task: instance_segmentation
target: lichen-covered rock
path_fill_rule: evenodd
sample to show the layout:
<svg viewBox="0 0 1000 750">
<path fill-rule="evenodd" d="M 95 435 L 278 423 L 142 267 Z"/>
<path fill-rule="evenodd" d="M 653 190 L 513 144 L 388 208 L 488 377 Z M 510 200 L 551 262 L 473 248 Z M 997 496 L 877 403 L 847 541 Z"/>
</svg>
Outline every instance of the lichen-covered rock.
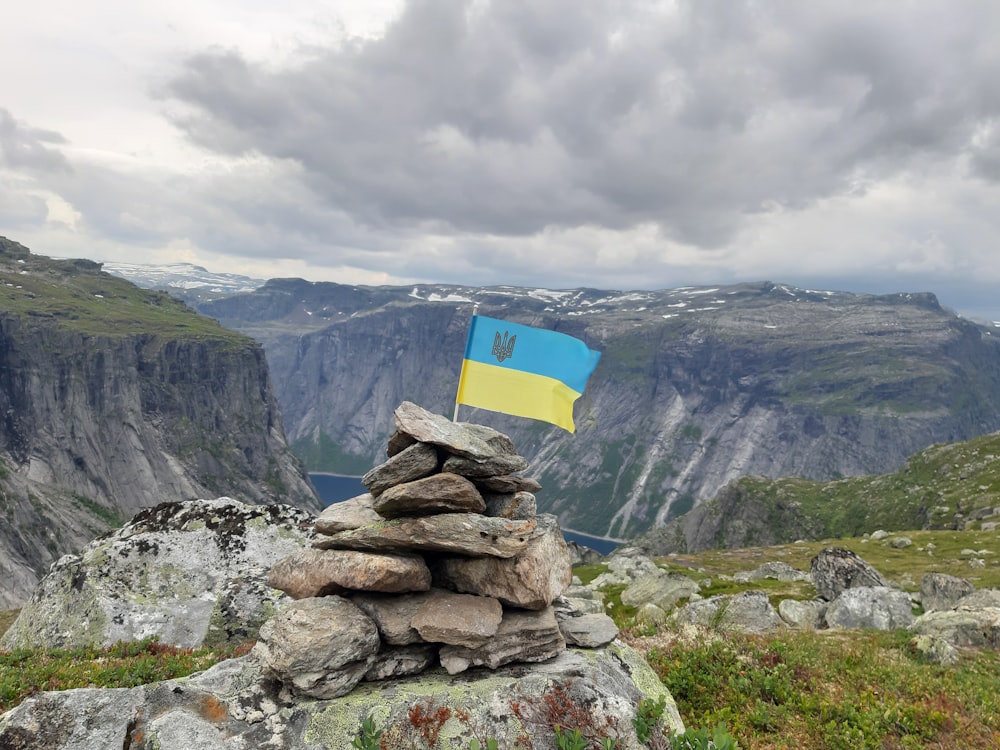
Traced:
<svg viewBox="0 0 1000 750">
<path fill-rule="evenodd" d="M 252 655 L 224 662 L 191 677 L 134 688 L 75 690 L 37 694 L 0 717 L 0 747 L 21 750 L 104 750 L 121 747 L 168 750 L 345 750 L 357 736 L 363 719 L 371 718 L 391 747 L 421 747 L 425 741 L 411 719 L 413 715 L 439 716 L 443 746 L 468 749 L 471 739 L 496 738 L 501 747 L 523 746 L 522 735 L 536 748 L 555 747 L 554 727 L 546 709 L 552 705 L 578 706 L 596 735 L 617 739 L 620 750 L 643 750 L 630 720 L 636 716 L 639 700 L 666 700 L 662 727 L 681 734 L 685 729 L 673 700 L 652 669 L 635 650 L 616 642 L 599 651 L 571 649 L 544 663 L 514 665 L 493 670 L 470 670 L 455 678 L 438 669 L 398 680 L 360 683 L 349 695 L 334 699 L 283 702 L 263 678 L 261 665 Z"/>
<path fill-rule="evenodd" d="M 77 556 L 65 556 L 53 565 L 0 642 L 2 648 L 48 648 L 111 644 L 157 636 L 161 642 L 185 648 L 199 647 L 208 640 L 215 645 L 255 638 L 257 629 L 285 597 L 265 584 L 270 565 L 295 551 L 307 548 L 313 538 L 311 514 L 287 505 L 247 505 L 229 498 L 164 504 L 141 512 L 120 530 L 93 541 Z"/>
<path fill-rule="evenodd" d="M 825 621 L 829 628 L 893 630 L 908 628 L 914 621 L 910 596 L 905 592 L 882 586 L 853 588 L 844 591 L 828 605 L 825 615 Z"/>
<path fill-rule="evenodd" d="M 690 602 L 670 616 L 670 621 L 676 625 L 691 624 L 746 633 L 764 633 L 787 627 L 764 592 L 751 590 L 734 595 L 718 595 L 705 599 Z"/>
<path fill-rule="evenodd" d="M 920 600 L 925 612 L 950 609 L 956 605 L 958 601 L 975 590 L 974 585 L 968 580 L 938 572 L 929 572 L 922 578 L 920 586 Z"/>
<path fill-rule="evenodd" d="M 970 646 L 980 648 L 1000 649 L 1000 607 L 989 607 L 980 609 L 963 608 L 952 610 L 929 612 L 918 617 L 910 629 L 917 634 L 934 636 L 942 639 L 955 646 Z"/>
</svg>

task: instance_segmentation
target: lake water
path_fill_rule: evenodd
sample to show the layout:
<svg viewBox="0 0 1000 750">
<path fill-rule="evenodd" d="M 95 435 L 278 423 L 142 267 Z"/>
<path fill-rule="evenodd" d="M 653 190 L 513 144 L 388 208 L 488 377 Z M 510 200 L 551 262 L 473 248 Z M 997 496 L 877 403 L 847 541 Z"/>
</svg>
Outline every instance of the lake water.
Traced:
<svg viewBox="0 0 1000 750">
<path fill-rule="evenodd" d="M 350 499 L 367 491 L 358 476 L 348 476 L 316 472 L 309 475 L 312 482 L 325 505 Z M 565 539 L 594 550 L 605 556 L 609 554 L 622 543 L 621 542 L 563 529 L 563 535 Z"/>
</svg>

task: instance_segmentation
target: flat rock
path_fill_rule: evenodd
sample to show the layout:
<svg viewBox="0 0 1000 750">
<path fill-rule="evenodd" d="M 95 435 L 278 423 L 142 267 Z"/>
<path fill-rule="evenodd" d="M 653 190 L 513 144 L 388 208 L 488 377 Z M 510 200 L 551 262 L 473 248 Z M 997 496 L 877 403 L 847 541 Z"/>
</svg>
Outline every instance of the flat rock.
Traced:
<svg viewBox="0 0 1000 750">
<path fill-rule="evenodd" d="M 481 492 L 500 493 L 515 493 L 523 491 L 533 493 L 539 492 L 542 488 L 541 484 L 534 478 L 511 474 L 504 476 L 494 476 L 472 479 Z"/>
<path fill-rule="evenodd" d="M 420 555 L 380 554 L 350 550 L 330 550 L 306 549 L 296 552 L 278 561 L 270 570 L 267 581 L 272 587 L 284 592 L 294 599 L 323 596 L 354 591 L 368 591 L 388 593 L 404 593 L 429 590 L 431 583 L 431 573 L 424 559 Z"/>
<path fill-rule="evenodd" d="M 475 648 L 487 642 L 496 634 L 503 615 L 503 608 L 498 600 L 490 597 L 456 593 L 436 588 L 424 600 L 414 614 L 411 624 L 424 641 Z"/>
<path fill-rule="evenodd" d="M 433 474 L 437 469 L 439 461 L 437 451 L 433 446 L 426 443 L 414 443 L 391 457 L 384 463 L 371 469 L 362 477 L 361 482 L 373 496 L 378 496 L 387 489 L 396 485 L 416 480 Z"/>
<path fill-rule="evenodd" d="M 481 425 L 453 422 L 442 416 L 432 413 L 413 403 L 404 401 L 394 412 L 396 431 L 409 436 L 418 442 L 426 443 L 443 447 L 449 453 L 474 459 L 487 459 L 500 455 L 516 455 L 516 450 L 510 438 L 490 428 Z"/>
<path fill-rule="evenodd" d="M 605 614 L 582 614 L 578 616 L 567 617 L 559 620 L 560 630 L 568 645 L 589 648 L 596 648 L 601 647 L 613 641 L 619 634 L 618 628 L 613 619 Z"/>
<path fill-rule="evenodd" d="M 486 504 L 481 494 L 473 483 L 464 477 L 447 472 L 444 472 L 390 487 L 377 497 L 374 503 L 374 510 L 384 518 L 431 515 L 445 513 L 473 513 L 482 514 L 486 509 Z"/>
<path fill-rule="evenodd" d="M 442 470 L 473 478 L 480 477 L 487 477 L 521 471 L 527 468 L 528 464 L 526 459 L 516 454 L 501 454 L 485 458 L 471 458 L 463 456 L 449 456 L 442 465 Z"/>
<path fill-rule="evenodd" d="M 374 498 L 371 493 L 364 493 L 344 501 L 333 503 L 323 510 L 317 518 L 314 525 L 315 532 L 322 534 L 331 534 L 346 530 L 358 528 L 383 520 L 381 516 L 373 510 Z"/>
<path fill-rule="evenodd" d="M 316 540 L 312 545 L 321 549 L 354 549 L 364 551 L 403 552 L 414 551 L 454 553 L 478 557 L 484 556 L 513 557 L 524 550 L 536 525 L 536 520 L 509 520 L 468 513 L 450 513 L 418 518 L 404 518 L 391 520 L 358 529 L 345 531 Z"/>
</svg>

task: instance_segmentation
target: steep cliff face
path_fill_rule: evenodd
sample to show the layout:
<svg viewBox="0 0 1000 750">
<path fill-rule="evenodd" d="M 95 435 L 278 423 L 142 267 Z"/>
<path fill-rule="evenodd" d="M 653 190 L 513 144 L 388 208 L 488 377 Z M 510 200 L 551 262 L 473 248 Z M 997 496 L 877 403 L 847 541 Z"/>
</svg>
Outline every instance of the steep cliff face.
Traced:
<svg viewBox="0 0 1000 750">
<path fill-rule="evenodd" d="M 4 519 L 0 535 L 0 608 L 14 605 L 27 595 L 37 578 L 55 560 L 132 516 L 139 510 L 166 501 L 229 496 L 252 503 L 283 502 L 314 510 L 320 506 L 301 464 L 289 451 L 261 347 L 250 339 L 221 328 L 163 294 L 144 291 L 100 272 L 98 265 L 82 261 L 54 261 L 34 255 L 12 242 L 0 244 L 0 514 Z"/>
<path fill-rule="evenodd" d="M 604 355 L 575 411 L 577 430 L 574 436 L 549 425 L 461 407 L 460 419 L 484 423 L 512 436 L 541 479 L 540 509 L 558 514 L 563 527 L 624 538 L 667 523 L 740 476 L 833 478 L 895 470 L 913 453 L 933 443 L 959 440 L 1000 430 L 1000 334 L 944 311 L 931 294 L 862 295 L 802 290 L 770 283 L 626 293 L 584 289 L 564 291 L 436 286 L 362 288 L 275 279 L 254 292 L 205 304 L 200 310 L 264 343 L 290 440 L 311 469 L 360 474 L 378 458 L 394 406 L 406 399 L 450 417 L 473 302 L 484 315 L 558 330 L 581 338 Z"/>
</svg>

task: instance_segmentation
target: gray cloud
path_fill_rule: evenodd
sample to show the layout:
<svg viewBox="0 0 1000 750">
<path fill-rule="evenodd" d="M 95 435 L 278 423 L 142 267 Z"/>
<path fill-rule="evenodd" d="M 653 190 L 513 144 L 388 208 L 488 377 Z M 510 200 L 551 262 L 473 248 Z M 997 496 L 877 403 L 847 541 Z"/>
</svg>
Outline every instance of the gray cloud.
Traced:
<svg viewBox="0 0 1000 750">
<path fill-rule="evenodd" d="M 113 98 L 110 82 L 64 100 L 68 107 L 27 106 L 34 119 L 59 110 L 67 120 L 27 124 L 0 108 L 0 229 L 26 227 L 69 248 L 76 237 L 82 253 L 188 259 L 326 278 L 343 273 L 370 280 L 629 288 L 768 279 L 802 286 L 877 291 L 941 291 L 944 303 L 988 311 L 1000 276 L 994 253 L 1000 238 L 1000 86 L 1000 7 L 988 0 L 868 0 L 863 4 L 826 0 L 410 0 L 377 38 L 325 37 L 321 21 L 286 19 L 309 43 L 278 39 L 282 53 L 264 60 L 261 28 L 248 26 L 250 45 L 203 49 L 202 39 L 229 41 L 219 15 L 198 16 L 197 55 L 142 59 L 144 81 L 157 81 L 153 113 Z M 77 108 L 80 101 L 103 103 L 93 120 Z M 148 22 L 145 6 L 127 6 Z M 155 140 L 179 134 L 184 144 Z M 58 90 L 60 79 L 34 90 Z"/>
<path fill-rule="evenodd" d="M 549 0 L 542 2 L 445 3 L 420 0 L 410 3 L 383 37 L 322 50 L 294 69 L 273 70 L 228 52 L 208 52 L 190 59 L 165 92 L 189 107 L 177 124 L 198 144 L 225 154 L 257 153 L 298 164 L 316 200 L 346 212 L 362 225 L 407 227 L 431 221 L 455 231 L 515 236 L 586 224 L 620 229 L 654 221 L 668 237 L 709 248 L 731 240 L 749 216 L 781 206 L 795 209 L 936 159 L 953 160 L 970 151 L 976 130 L 1000 115 L 997 58 L 989 48 L 1000 18 L 1000 7 L 974 2 L 957 14 L 950 3 L 911 4 L 904 14 L 897 3 L 871 2 L 863 7 L 833 2 L 683 2 L 673 11 L 642 2 Z M 983 177 L 991 175 L 989 157 L 982 151 L 975 166 Z"/>
<path fill-rule="evenodd" d="M 0 108 L 0 166 L 31 171 L 51 172 L 69 170 L 69 165 L 64 155 L 51 145 L 62 145 L 67 142 L 59 133 L 32 127 L 17 121 L 6 109 Z"/>
</svg>

